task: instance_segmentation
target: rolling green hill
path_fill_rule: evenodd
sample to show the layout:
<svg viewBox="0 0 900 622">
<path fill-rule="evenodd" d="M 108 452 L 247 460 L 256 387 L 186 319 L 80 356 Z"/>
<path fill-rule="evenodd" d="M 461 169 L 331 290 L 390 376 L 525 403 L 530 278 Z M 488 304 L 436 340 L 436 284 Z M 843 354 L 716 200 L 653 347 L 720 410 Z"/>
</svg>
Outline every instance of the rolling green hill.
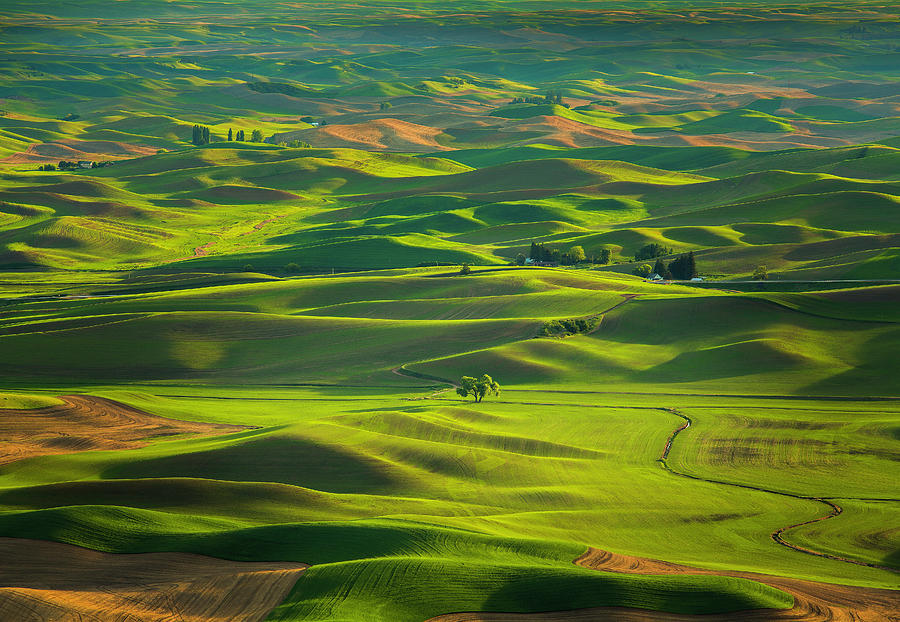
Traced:
<svg viewBox="0 0 900 622">
<path fill-rule="evenodd" d="M 56 541 L 111 553 L 193 553 L 231 560 L 309 564 L 266 621 L 422 622 L 438 616 L 655 617 L 890 619 L 897 601 L 900 304 L 900 125 L 898 9 L 885 3 L 765 3 L 506 1 L 317 3 L 9 0 L 3 5 L 0 47 L 0 538 Z M 17 586 L 0 591 L 0 616 L 90 618 L 110 594 L 90 591 L 51 559 L 33 565 L 70 582 L 59 592 L 35 568 L 18 568 Z M 193 617 L 168 602 L 170 584 L 148 579 L 126 594 L 135 606 L 107 614 L 142 620 L 150 602 L 171 619 Z M 662 271 L 690 252 L 701 280 L 645 280 L 640 268 Z M 478 402 L 455 391 L 462 377 L 484 374 L 500 385 Z M 209 609 L 238 590 L 216 588 L 190 595 Z"/>
</svg>

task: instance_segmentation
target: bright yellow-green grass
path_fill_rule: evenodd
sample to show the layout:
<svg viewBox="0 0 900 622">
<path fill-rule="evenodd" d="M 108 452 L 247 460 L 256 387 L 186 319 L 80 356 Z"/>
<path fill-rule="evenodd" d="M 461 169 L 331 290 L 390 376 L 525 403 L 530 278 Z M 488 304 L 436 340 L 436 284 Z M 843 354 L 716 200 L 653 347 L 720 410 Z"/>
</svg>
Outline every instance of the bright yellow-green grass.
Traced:
<svg viewBox="0 0 900 622">
<path fill-rule="evenodd" d="M 575 403 L 552 393 L 512 391 L 476 407 L 455 398 L 410 402 L 404 398 L 417 394 L 338 388 L 256 390 L 173 386 L 132 391 L 99 392 L 173 417 L 258 424 L 267 427 L 218 438 L 157 441 L 144 449 L 34 458 L 0 468 L 0 526 L 7 535 L 50 538 L 113 551 L 184 550 L 241 559 L 288 559 L 317 564 L 279 611 L 289 619 L 414 619 L 451 611 L 512 607 L 520 611 L 618 604 L 678 611 L 708 611 L 762 606 L 784 606 L 777 595 L 743 583 L 686 577 L 656 581 L 577 570 L 570 562 L 588 545 L 709 567 L 751 570 L 866 585 L 889 585 L 892 579 L 886 572 L 803 555 L 780 546 L 768 537 L 770 530 L 823 514 L 821 503 L 673 476 L 656 463 L 668 436 L 682 420 L 662 409 L 680 404 L 673 396 L 581 395 Z M 671 464 L 712 478 L 776 488 L 769 474 L 712 451 L 700 465 L 694 443 L 706 435 L 740 434 L 743 428 L 708 419 L 685 398 L 694 425 L 677 439 Z M 767 462 L 816 482 L 816 463 L 773 452 Z M 837 486 L 846 479 L 864 486 L 870 462 L 863 456 L 830 476 Z M 744 412 L 749 421 L 768 411 L 766 402 L 716 400 L 724 412 Z M 817 421 L 822 416 L 847 417 L 811 402 L 793 421 Z M 860 551 L 833 536 L 822 544 L 835 554 L 856 559 Z M 872 530 L 873 521 L 854 519 L 853 530 Z M 824 448 L 832 460 L 841 457 L 841 446 Z M 793 480 L 794 491 L 809 494 L 805 481 Z M 811 426 L 793 426 L 794 431 L 806 439 Z M 775 406 L 790 410 L 792 401 L 774 402 Z M 890 477 L 890 462 L 881 481 Z M 393 595 L 400 585 L 405 597 Z"/>
<path fill-rule="evenodd" d="M 21 393 L 4 392 L 0 394 L 0 408 L 5 409 L 34 409 L 47 407 L 57 405 L 62 403 L 60 400 L 50 396 Z"/>
<path fill-rule="evenodd" d="M 470 152 L 415 156 L 344 149 L 292 149 L 257 143 L 218 142 L 202 148 L 187 148 L 119 163 L 112 167 L 74 173 L 19 170 L 8 175 L 0 209 L 0 264 L 12 267 L 197 270 L 283 272 L 289 263 L 305 273 L 409 267 L 438 263 L 486 265 L 508 264 L 537 241 L 563 251 L 581 244 L 592 258 L 610 249 L 618 271 L 632 271 L 630 260 L 647 243 L 661 244 L 677 252 L 701 252 L 700 272 L 707 275 L 745 275 L 765 264 L 776 278 L 886 278 L 895 266 L 895 232 L 897 184 L 889 175 L 865 176 L 861 168 L 868 159 L 877 167 L 896 150 L 864 147 L 831 150 L 815 156 L 798 149 L 764 155 L 719 148 L 630 147 L 563 149 L 535 146 L 510 149 L 494 155 Z M 814 245 L 837 237 L 870 237 L 868 253 L 854 253 L 855 247 L 829 249 L 835 261 L 823 266 Z"/>
<path fill-rule="evenodd" d="M 892 281 L 900 274 L 900 172 L 893 7 L 632 6 L 610 13 L 575 2 L 537 3 L 416 3 L 414 12 L 385 5 L 135 2 L 8 0 L 4 5 L 0 126 L 0 408 L 57 406 L 60 394 L 85 393 L 118 400 L 156 415 L 253 427 L 219 437 L 151 437 L 138 449 L 34 457 L 0 465 L 0 536 L 57 540 L 111 552 L 184 551 L 242 560 L 294 560 L 313 564 L 269 619 L 341 622 L 420 622 L 434 615 L 464 611 L 538 612 L 607 605 L 697 614 L 791 607 L 791 597 L 758 582 L 705 575 L 647 576 L 594 572 L 571 563 L 590 546 L 712 569 L 742 570 L 859 586 L 897 589 L 898 291 Z M 707 289 L 646 282 L 632 275 L 635 255 L 650 243 L 694 255 Z M 543 269 L 512 266 L 534 243 L 564 252 L 578 244 L 592 259 L 610 250 L 611 264 Z M 479 404 L 460 398 L 446 381 L 484 373 L 494 375 L 503 391 Z M 37 153 L 53 160 L 124 158 L 108 168 L 37 172 Z M 229 128 L 313 143 L 309 149 L 225 140 Z M 596 319 L 587 334 L 538 338 L 547 321 Z M 188 142 L 195 123 L 212 128 L 212 144 L 198 148 Z M 715 279 L 745 279 L 764 264 L 771 283 L 718 284 Z M 548 95 L 565 105 L 508 103 Z M 851 283 L 789 283 L 793 279 L 860 279 Z M 808 555 L 772 539 L 780 529 L 782 541 L 832 557 Z"/>
<path fill-rule="evenodd" d="M 599 328 L 591 334 L 562 340 L 544 339 L 527 340 L 444 358 L 436 358 L 410 366 L 413 370 L 453 379 L 469 368 L 484 368 L 523 384 L 561 384 L 587 387 L 595 383 L 650 387 L 654 390 L 720 393 L 723 381 L 742 392 L 874 395 L 894 395 L 898 385 L 890 372 L 892 356 L 890 350 L 897 334 L 896 324 L 846 320 L 796 312 L 766 301 L 740 296 L 644 296 L 628 302 L 603 317 Z M 672 291 L 663 286 L 655 286 L 661 295 Z"/>
<path fill-rule="evenodd" d="M 750 583 L 706 577 L 654 578 L 613 576 L 578 569 L 570 562 L 589 546 L 710 568 L 745 570 L 866 586 L 892 587 L 892 533 L 882 527 L 894 514 L 896 412 L 894 401 L 822 400 L 814 396 L 897 395 L 891 367 L 897 334 L 890 287 L 804 294 L 732 294 L 650 284 L 633 277 L 595 271 L 507 269 L 462 275 L 441 267 L 376 273 L 222 283 L 208 277 L 142 279 L 131 286 L 149 291 L 98 297 L 18 302 L 6 306 L 1 344 L 15 359 L 20 394 L 44 384 L 35 404 L 67 391 L 89 391 L 169 417 L 262 426 L 222 437 L 153 439 L 145 448 L 29 458 L 0 467 L 0 530 L 7 536 L 48 538 L 111 551 L 183 550 L 240 559 L 288 559 L 315 564 L 273 619 L 415 620 L 460 610 L 529 611 L 612 604 L 698 613 L 791 605 L 784 595 Z M 435 381 L 392 374 L 400 366 L 434 376 L 490 373 L 502 383 L 503 393 L 478 405 L 424 385 Z M 547 318 L 601 316 L 592 333 L 564 338 L 535 338 Z M 851 561 L 810 556 L 775 543 L 771 532 L 825 515 L 830 507 L 814 498 L 830 499 L 845 512 L 820 524 L 786 530 L 786 542 Z M 668 472 L 658 461 L 683 416 L 692 421 L 670 448 Z"/>
</svg>

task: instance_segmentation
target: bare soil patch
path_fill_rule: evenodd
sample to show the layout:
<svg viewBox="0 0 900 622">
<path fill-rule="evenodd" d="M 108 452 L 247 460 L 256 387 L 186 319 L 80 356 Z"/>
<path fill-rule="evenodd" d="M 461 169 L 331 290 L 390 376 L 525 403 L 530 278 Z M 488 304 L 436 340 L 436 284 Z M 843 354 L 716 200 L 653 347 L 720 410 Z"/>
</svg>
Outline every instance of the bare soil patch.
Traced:
<svg viewBox="0 0 900 622">
<path fill-rule="evenodd" d="M 239 562 L 185 553 L 111 554 L 59 543 L 0 537 L 0 620 L 107 622 L 216 622 L 255 622 L 263 620 L 285 597 L 308 565 L 294 562 Z"/>
<path fill-rule="evenodd" d="M 113 450 L 137 448 L 146 445 L 149 439 L 180 434 L 213 435 L 230 433 L 249 429 L 245 426 L 189 422 L 160 417 L 107 398 L 82 395 L 60 396 L 63 404 L 37 409 L 0 409 L 0 464 L 40 455 L 63 454 L 91 450 Z M 0 619 L 11 619 L 1 615 Z"/>
<path fill-rule="evenodd" d="M 743 621 L 838 622 L 890 622 L 900 620 L 900 591 L 837 585 L 747 572 L 717 571 L 700 569 L 664 561 L 618 554 L 591 548 L 573 563 L 594 570 L 632 574 L 707 574 L 745 578 L 770 585 L 794 596 L 795 606 L 788 610 L 759 609 L 721 614 L 689 615 L 619 607 L 601 607 L 575 610 L 524 614 L 508 613 L 452 613 L 432 618 L 426 622 L 606 622 L 720 622 Z"/>
</svg>

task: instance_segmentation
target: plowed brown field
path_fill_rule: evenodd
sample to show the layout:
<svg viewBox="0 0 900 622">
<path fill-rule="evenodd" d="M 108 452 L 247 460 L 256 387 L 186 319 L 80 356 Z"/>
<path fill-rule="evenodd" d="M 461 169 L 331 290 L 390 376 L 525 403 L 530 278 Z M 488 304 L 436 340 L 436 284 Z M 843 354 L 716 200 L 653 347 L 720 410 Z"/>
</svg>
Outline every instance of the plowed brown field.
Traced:
<svg viewBox="0 0 900 622">
<path fill-rule="evenodd" d="M 699 569 L 663 561 L 622 555 L 591 548 L 573 563 L 594 570 L 635 574 L 711 574 L 745 578 L 773 586 L 794 596 L 795 606 L 788 610 L 753 610 L 714 615 L 684 615 L 619 607 L 601 607 L 575 610 L 525 614 L 503 613 L 452 613 L 431 618 L 428 622 L 605 622 L 609 621 L 630 622 L 718 622 L 741 621 L 842 622 L 890 622 L 900 620 L 900 591 L 896 591 L 838 585 L 745 572 L 716 571 Z"/>
<path fill-rule="evenodd" d="M 25 539 L 0 538 L 0 621 L 103 622 L 255 622 L 265 619 L 271 610 L 281 602 L 308 565 L 299 563 L 273 562 L 238 562 L 185 553 L 108 554 L 65 544 Z"/>
<path fill-rule="evenodd" d="M 76 161 L 81 160 L 116 160 L 127 159 L 155 154 L 158 149 L 142 145 L 138 145 L 114 141 L 81 141 L 73 139 L 64 139 L 57 141 L 29 145 L 26 151 L 13 154 L 1 161 L 18 164 L 23 163 L 55 163 L 60 160 Z"/>
<path fill-rule="evenodd" d="M 82 395 L 60 396 L 63 404 L 37 409 L 0 409 L 0 464 L 38 455 L 63 454 L 91 450 L 112 450 L 138 448 L 145 445 L 148 439 L 182 434 L 211 435 L 223 434 L 245 430 L 246 426 L 200 423 L 163 418 L 107 398 Z"/>
</svg>

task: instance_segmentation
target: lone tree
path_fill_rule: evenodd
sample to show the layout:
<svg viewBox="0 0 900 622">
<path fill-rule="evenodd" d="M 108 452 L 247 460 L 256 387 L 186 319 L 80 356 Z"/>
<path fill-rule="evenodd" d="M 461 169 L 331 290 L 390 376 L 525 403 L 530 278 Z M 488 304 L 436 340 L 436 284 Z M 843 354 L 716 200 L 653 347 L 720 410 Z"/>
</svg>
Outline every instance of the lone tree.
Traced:
<svg viewBox="0 0 900 622">
<path fill-rule="evenodd" d="M 585 252 L 583 247 L 579 245 L 575 245 L 569 250 L 569 254 L 570 258 L 573 263 L 577 263 L 585 261 L 586 257 Z"/>
<path fill-rule="evenodd" d="M 652 265 L 644 263 L 638 266 L 632 271 L 637 276 L 646 278 L 651 275 L 652 269 Z"/>
<path fill-rule="evenodd" d="M 463 263 L 460 269 L 458 274 L 463 276 L 468 275 L 471 273 L 471 268 L 469 264 L 470 263 Z"/>
<path fill-rule="evenodd" d="M 751 278 L 758 281 L 763 280 L 768 280 L 768 271 L 766 265 L 759 265 L 755 270 Z"/>
<path fill-rule="evenodd" d="M 461 377 L 458 388 L 456 390 L 457 394 L 464 398 L 471 394 L 476 403 L 481 402 L 485 396 L 489 394 L 497 397 L 500 393 L 500 385 L 487 374 L 483 374 L 480 378 L 465 376 Z"/>
<path fill-rule="evenodd" d="M 262 132 L 258 129 L 254 129 L 252 132 L 250 141 L 253 142 L 263 142 L 263 137 Z"/>
</svg>

